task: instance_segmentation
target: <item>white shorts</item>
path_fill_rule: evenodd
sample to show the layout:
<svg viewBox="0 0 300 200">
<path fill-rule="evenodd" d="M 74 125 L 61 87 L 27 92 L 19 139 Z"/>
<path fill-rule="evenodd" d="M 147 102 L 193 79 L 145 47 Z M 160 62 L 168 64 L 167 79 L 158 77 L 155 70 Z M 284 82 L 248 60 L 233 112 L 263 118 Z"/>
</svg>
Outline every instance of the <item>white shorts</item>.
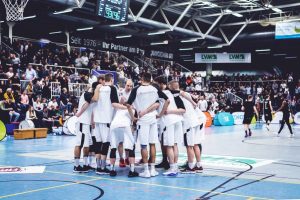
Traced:
<svg viewBox="0 0 300 200">
<path fill-rule="evenodd" d="M 183 137 L 183 130 L 182 123 L 181 121 L 166 127 L 166 128 L 163 134 L 163 145 L 166 146 L 174 146 L 174 144 L 181 144 Z"/>
<path fill-rule="evenodd" d="M 126 149 L 133 150 L 133 149 L 135 142 L 134 137 L 131 131 L 131 127 L 121 127 L 119 128 L 115 128 L 111 130 L 110 135 L 110 142 L 111 148 L 117 148 L 120 143 L 123 142 L 123 146 L 125 150 Z"/>
<path fill-rule="evenodd" d="M 205 128 L 203 125 L 199 126 L 201 125 L 194 127 L 193 127 L 189 129 L 188 130 L 184 135 L 184 145 L 187 146 L 193 146 L 199 144 L 201 144 L 204 135 L 202 134 L 205 133 L 201 130 Z"/>
<path fill-rule="evenodd" d="M 141 145 L 143 145 L 154 144 L 159 143 L 158 136 L 158 129 L 157 124 L 156 122 L 152 124 L 138 125 L 137 126 L 137 137 Z"/>
<path fill-rule="evenodd" d="M 76 140 L 76 146 L 89 147 L 91 144 L 92 146 L 91 130 L 91 126 L 86 124 L 78 123 L 75 124 Z"/>
<path fill-rule="evenodd" d="M 95 135 L 97 143 L 98 142 L 106 143 L 110 141 L 110 125 L 106 123 L 95 123 L 94 135 Z"/>
</svg>

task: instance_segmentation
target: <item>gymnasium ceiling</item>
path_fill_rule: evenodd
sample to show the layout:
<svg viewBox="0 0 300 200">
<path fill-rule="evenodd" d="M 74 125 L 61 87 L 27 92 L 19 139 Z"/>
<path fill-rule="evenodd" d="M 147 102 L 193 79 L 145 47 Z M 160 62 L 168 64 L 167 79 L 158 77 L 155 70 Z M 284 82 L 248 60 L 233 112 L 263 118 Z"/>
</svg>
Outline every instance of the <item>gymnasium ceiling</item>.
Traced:
<svg viewBox="0 0 300 200">
<path fill-rule="evenodd" d="M 14 29 L 14 35 L 41 38 L 49 38 L 53 41 L 64 42 L 65 38 L 64 34 L 49 35 L 50 32 L 65 31 L 94 38 L 100 38 L 110 40 L 116 40 L 116 36 L 123 35 L 132 35 L 131 38 L 117 39 L 121 42 L 133 43 L 145 48 L 151 48 L 181 53 L 180 49 L 190 49 L 183 53 L 187 52 L 192 56 L 184 58 L 185 60 L 192 59 L 194 52 L 235 50 L 236 51 L 253 51 L 258 48 L 271 48 L 279 54 L 281 50 L 277 47 L 282 43 L 274 40 L 275 24 L 276 22 L 285 20 L 294 21 L 300 20 L 300 4 L 299 0 L 131 0 L 128 20 L 128 24 L 121 26 L 111 27 L 115 22 L 96 16 L 96 0 L 29 0 L 29 2 L 25 10 L 24 17 L 35 15 L 37 17 L 18 22 Z M 294 50 L 292 46 L 299 50 L 299 40 L 290 42 L 293 45 L 282 46 L 284 51 Z M 5 21 L 5 12 L 3 4 L 0 2 L 0 20 Z M 72 12 L 54 15 L 54 11 L 61 11 L 69 8 L 73 8 Z M 76 28 L 93 27 L 93 30 L 77 32 Z M 79 9 L 77 3 L 81 1 L 84 5 Z M 155 35 L 151 35 L 151 33 L 163 32 L 163 34 Z M 2 26 L 5 34 L 7 27 Z M 164 44 L 154 45 L 153 43 L 166 43 Z"/>
</svg>

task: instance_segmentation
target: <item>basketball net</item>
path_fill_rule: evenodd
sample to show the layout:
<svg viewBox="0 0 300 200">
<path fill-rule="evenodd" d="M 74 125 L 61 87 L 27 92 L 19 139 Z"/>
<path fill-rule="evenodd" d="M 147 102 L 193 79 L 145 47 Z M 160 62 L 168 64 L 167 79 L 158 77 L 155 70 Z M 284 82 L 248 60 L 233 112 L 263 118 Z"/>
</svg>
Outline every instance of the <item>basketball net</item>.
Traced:
<svg viewBox="0 0 300 200">
<path fill-rule="evenodd" d="M 6 17 L 7 21 L 19 21 L 23 20 L 23 16 L 24 10 L 29 0 L 2 0 L 5 6 L 6 12 Z"/>
</svg>

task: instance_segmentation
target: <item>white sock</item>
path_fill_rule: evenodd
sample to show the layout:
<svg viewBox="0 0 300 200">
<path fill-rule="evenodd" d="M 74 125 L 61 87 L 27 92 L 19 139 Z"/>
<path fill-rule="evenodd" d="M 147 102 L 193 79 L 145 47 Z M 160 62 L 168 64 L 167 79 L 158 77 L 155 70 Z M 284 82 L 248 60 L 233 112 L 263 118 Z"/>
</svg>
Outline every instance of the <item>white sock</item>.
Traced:
<svg viewBox="0 0 300 200">
<path fill-rule="evenodd" d="M 88 156 L 85 156 L 83 157 L 84 165 L 88 165 Z"/>
<path fill-rule="evenodd" d="M 134 172 L 135 166 L 134 164 L 130 164 L 130 168 L 131 172 Z"/>
<path fill-rule="evenodd" d="M 170 168 L 171 170 L 175 170 L 176 169 L 176 165 L 174 164 L 170 164 Z"/>
<path fill-rule="evenodd" d="M 89 158 L 89 166 L 92 166 L 93 161 L 95 157 L 94 155 L 90 155 Z"/>
<path fill-rule="evenodd" d="M 79 158 L 74 158 L 74 160 L 75 164 L 74 162 L 75 167 L 78 167 L 79 165 Z"/>
<path fill-rule="evenodd" d="M 106 165 L 106 160 L 101 160 L 101 169 L 105 169 Z"/>
<path fill-rule="evenodd" d="M 151 163 L 150 165 L 150 169 L 153 170 L 155 170 L 155 163 Z"/>
<path fill-rule="evenodd" d="M 147 171 L 149 170 L 148 165 L 148 163 L 142 165 L 144 165 L 144 170 Z"/>
<path fill-rule="evenodd" d="M 198 167 L 201 167 L 202 165 L 201 166 L 201 162 L 202 161 L 196 163 L 197 168 Z"/>
<path fill-rule="evenodd" d="M 97 168 L 101 168 L 101 159 L 96 159 L 97 167 Z"/>
<path fill-rule="evenodd" d="M 113 164 L 110 165 L 110 169 L 111 171 L 115 170 L 115 165 Z"/>
<path fill-rule="evenodd" d="M 189 168 L 192 169 L 194 168 L 194 164 L 192 163 L 188 163 Z"/>
</svg>

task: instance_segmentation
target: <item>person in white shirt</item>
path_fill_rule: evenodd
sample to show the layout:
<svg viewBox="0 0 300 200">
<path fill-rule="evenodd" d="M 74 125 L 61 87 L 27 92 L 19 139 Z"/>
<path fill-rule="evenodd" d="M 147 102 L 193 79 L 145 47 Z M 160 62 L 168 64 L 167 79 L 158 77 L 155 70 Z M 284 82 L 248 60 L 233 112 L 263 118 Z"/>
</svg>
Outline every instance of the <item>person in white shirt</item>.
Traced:
<svg viewBox="0 0 300 200">
<path fill-rule="evenodd" d="M 208 104 L 203 95 L 202 96 L 201 94 L 200 99 L 198 103 L 198 105 L 199 109 L 203 112 L 206 112 L 208 107 Z"/>
<path fill-rule="evenodd" d="M 31 81 L 37 78 L 37 76 L 36 72 L 32 67 L 32 65 L 28 65 L 28 69 L 27 67 L 25 74 L 25 79 Z"/>
<path fill-rule="evenodd" d="M 170 90 L 167 90 L 167 77 L 163 76 L 160 76 L 155 79 L 155 82 L 159 85 L 160 89 L 164 92 L 169 99 L 170 103 L 165 114 L 162 118 L 160 125 L 162 128 L 160 129 L 161 133 L 160 132 L 163 143 L 163 145 L 166 149 L 168 160 L 170 165 L 170 169 L 166 171 L 163 175 L 170 176 L 176 176 L 178 173 L 178 168 L 177 164 L 178 160 L 178 146 L 183 140 L 183 126 L 182 128 L 183 115 L 185 112 L 185 108 L 183 102 L 179 96 L 174 97 Z M 160 109 L 162 109 L 164 101 L 162 101 Z"/>
<path fill-rule="evenodd" d="M 111 123 L 110 132 L 110 143 L 111 147 L 110 162 L 111 171 L 110 172 L 110 176 L 116 176 L 117 174 L 116 169 L 115 171 L 116 154 L 116 150 L 119 145 L 126 149 L 125 150 L 127 153 L 128 151 L 130 170 L 128 176 L 129 177 L 138 177 L 138 173 L 134 171 L 136 170 L 134 165 L 135 161 L 135 146 L 134 148 L 135 141 L 132 133 L 131 126 L 132 122 L 126 106 L 126 110 L 122 109 L 117 109 L 114 117 Z M 123 91 L 120 95 L 120 103 L 125 103 L 128 99 L 128 95 L 130 94 L 132 86 L 132 81 L 128 80 L 126 84 L 126 89 L 128 90 L 123 90 Z M 121 162 L 125 164 L 124 159 L 123 158 Z"/>
<path fill-rule="evenodd" d="M 75 116 L 79 119 L 77 119 L 76 127 L 75 132 L 76 130 L 76 142 L 74 150 L 74 167 L 73 172 L 77 173 L 81 173 L 83 172 L 85 173 L 89 171 L 88 163 L 89 145 L 90 147 L 91 137 L 91 126 L 92 106 L 90 105 L 92 98 L 92 89 L 87 90 L 89 91 L 83 93 L 80 98 L 79 100 L 78 111 Z M 82 147 L 83 149 L 83 167 L 81 167 L 79 163 Z"/>
<path fill-rule="evenodd" d="M 202 147 L 201 143 L 204 138 L 204 124 L 207 119 L 202 119 L 200 113 L 201 112 L 198 108 L 194 109 L 197 105 L 192 99 L 189 93 L 184 92 L 179 90 L 179 83 L 173 80 L 170 84 L 170 88 L 174 96 L 175 95 L 180 95 L 185 107 L 186 111 L 183 116 L 184 118 L 183 126 L 184 128 L 184 144 L 187 148 L 188 162 L 185 168 L 180 171 L 183 173 L 199 173 L 203 171 L 203 168 L 201 162 L 201 157 Z M 194 164 L 194 158 L 196 158 L 196 164 Z"/>
<path fill-rule="evenodd" d="M 100 160 L 97 160 L 97 168 L 96 173 L 100 175 L 110 174 L 110 170 L 106 168 L 106 160 L 110 144 L 110 128 L 113 117 L 115 110 L 121 109 L 126 110 L 127 108 L 119 103 L 118 94 L 117 89 L 113 85 L 113 75 L 109 73 L 104 76 L 105 83 L 100 89 L 96 89 L 93 99 L 96 103 L 95 107 L 93 110 L 93 120 L 95 123 L 95 130 L 96 141 L 101 143 Z"/>
<path fill-rule="evenodd" d="M 55 97 L 52 97 L 52 99 L 48 104 L 48 106 L 47 106 L 49 110 L 52 110 L 57 108 L 58 106 L 58 105 L 57 101 Z"/>
<path fill-rule="evenodd" d="M 9 79 L 13 77 L 14 75 L 13 69 L 14 68 L 10 67 L 8 72 L 6 74 L 7 78 Z"/>
<path fill-rule="evenodd" d="M 120 102 L 123 104 L 127 101 L 131 92 L 133 88 L 133 81 L 130 79 L 128 79 L 125 84 L 125 88 L 120 88 L 119 91 Z M 118 150 L 120 159 L 119 163 L 119 167 L 123 168 L 127 166 L 125 165 L 129 165 L 128 151 L 125 150 L 126 154 L 126 158 L 124 161 L 123 152 L 124 151 L 123 146 L 121 142 L 118 147 Z"/>
<path fill-rule="evenodd" d="M 128 100 L 127 104 L 126 104 L 131 117 L 135 122 L 136 118 L 134 116 L 131 105 L 134 105 L 135 109 L 140 116 L 137 121 L 137 131 L 138 139 L 141 145 L 141 152 L 143 161 L 143 165 L 144 171 L 138 175 L 141 177 L 148 178 L 153 177 L 158 175 L 158 173 L 155 169 L 155 163 L 156 151 L 155 144 L 159 142 L 158 138 L 158 134 L 157 119 L 163 116 L 167 109 L 169 102 L 168 98 L 163 92 L 151 85 L 151 74 L 147 73 L 144 73 L 141 80 L 143 84 L 133 89 Z M 156 110 L 151 111 L 146 114 L 140 113 L 142 112 L 150 107 L 157 102 L 161 98 L 165 99 L 164 105 L 161 111 L 158 115 Z M 147 145 L 150 145 L 150 171 L 148 165 L 148 154 Z"/>
<path fill-rule="evenodd" d="M 86 54 L 87 53 L 84 53 L 81 58 L 82 66 L 84 67 L 88 66 L 89 60 L 89 59 Z"/>
<path fill-rule="evenodd" d="M 249 95 L 251 95 L 251 88 L 249 84 L 245 89 L 246 90 L 246 94 Z"/>
</svg>

